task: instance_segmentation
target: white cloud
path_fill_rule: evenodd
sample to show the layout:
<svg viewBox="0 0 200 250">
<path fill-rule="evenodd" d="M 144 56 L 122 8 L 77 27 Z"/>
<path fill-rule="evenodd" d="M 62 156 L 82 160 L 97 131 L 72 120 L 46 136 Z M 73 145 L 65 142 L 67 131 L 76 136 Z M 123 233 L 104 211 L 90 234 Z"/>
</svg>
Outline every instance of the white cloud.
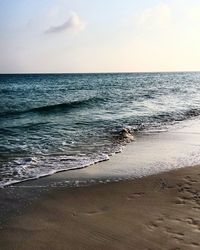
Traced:
<svg viewBox="0 0 200 250">
<path fill-rule="evenodd" d="M 153 7 L 145 10 L 138 16 L 136 21 L 138 28 L 142 29 L 144 28 L 148 30 L 163 29 L 165 29 L 169 27 L 171 23 L 171 11 L 170 7 L 166 4 L 164 3 L 160 3 L 160 4 Z"/>
<path fill-rule="evenodd" d="M 68 30 L 75 31 L 79 31 L 84 29 L 85 25 L 85 24 L 80 18 L 77 13 L 73 12 L 71 12 L 67 20 L 63 23 L 59 25 L 49 27 L 45 32 L 46 34 L 55 33 L 60 33 Z"/>
</svg>

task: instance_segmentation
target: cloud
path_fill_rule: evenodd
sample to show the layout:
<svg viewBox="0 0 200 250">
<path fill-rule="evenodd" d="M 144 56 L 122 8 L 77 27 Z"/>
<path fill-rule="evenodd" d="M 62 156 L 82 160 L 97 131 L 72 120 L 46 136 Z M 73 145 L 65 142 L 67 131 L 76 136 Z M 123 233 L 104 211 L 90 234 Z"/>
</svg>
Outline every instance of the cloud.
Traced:
<svg viewBox="0 0 200 250">
<path fill-rule="evenodd" d="M 84 29 L 85 25 L 85 24 L 75 12 L 71 12 L 69 18 L 65 22 L 61 24 L 56 26 L 52 26 L 48 28 L 45 32 L 47 34 L 59 33 L 70 30 L 73 31 L 79 31 Z"/>
<path fill-rule="evenodd" d="M 165 3 L 161 3 L 151 8 L 144 10 L 137 18 L 137 26 L 140 28 L 144 28 L 150 30 L 161 29 L 165 29 L 169 27 L 171 23 L 171 11 L 170 7 L 166 4 Z"/>
</svg>

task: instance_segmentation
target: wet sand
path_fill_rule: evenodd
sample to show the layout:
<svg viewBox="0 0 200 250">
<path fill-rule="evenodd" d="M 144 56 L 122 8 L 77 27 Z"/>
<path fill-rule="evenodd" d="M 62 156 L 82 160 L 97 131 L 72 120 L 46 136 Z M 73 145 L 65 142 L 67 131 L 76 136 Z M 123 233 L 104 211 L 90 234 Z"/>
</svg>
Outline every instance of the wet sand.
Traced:
<svg viewBox="0 0 200 250">
<path fill-rule="evenodd" d="M 11 219 L 0 231 L 0 249 L 32 250 L 49 249 L 55 250 L 74 249 L 132 249 L 141 250 L 168 249 L 172 250 L 179 249 L 200 249 L 200 166 L 195 166 L 176 170 L 169 172 L 150 176 L 130 181 L 121 181 L 117 183 L 101 184 L 86 187 L 74 188 L 68 188 L 52 191 L 43 196 L 33 204 L 21 215 Z"/>
</svg>

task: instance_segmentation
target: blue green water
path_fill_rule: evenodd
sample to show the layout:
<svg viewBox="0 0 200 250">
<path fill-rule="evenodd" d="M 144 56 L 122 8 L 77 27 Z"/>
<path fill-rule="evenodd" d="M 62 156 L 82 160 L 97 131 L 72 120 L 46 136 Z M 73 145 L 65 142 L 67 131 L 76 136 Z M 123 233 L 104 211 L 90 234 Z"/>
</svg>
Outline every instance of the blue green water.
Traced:
<svg viewBox="0 0 200 250">
<path fill-rule="evenodd" d="M 200 114 L 200 73 L 189 73 L 155 73 L 99 74 L 43 74 L 11 75 L 0 75 L 0 186 L 4 186 L 9 184 L 50 174 L 63 170 L 67 170 L 85 167 L 91 164 L 108 159 L 111 154 L 120 151 L 125 142 L 117 140 L 117 134 L 122 128 L 127 127 L 135 133 L 142 133 L 148 129 L 158 130 L 167 125 L 189 119 Z"/>
</svg>

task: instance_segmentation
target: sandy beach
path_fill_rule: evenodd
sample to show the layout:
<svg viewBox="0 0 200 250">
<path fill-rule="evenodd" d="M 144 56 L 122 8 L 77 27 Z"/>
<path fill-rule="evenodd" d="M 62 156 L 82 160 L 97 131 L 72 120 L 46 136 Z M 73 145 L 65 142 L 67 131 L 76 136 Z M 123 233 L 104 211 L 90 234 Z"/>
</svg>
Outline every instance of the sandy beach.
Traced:
<svg viewBox="0 0 200 250">
<path fill-rule="evenodd" d="M 200 243 L 200 166 L 195 166 L 176 170 L 130 181 L 123 181 L 116 183 L 100 184 L 93 186 L 74 188 L 67 188 L 60 190 L 54 190 L 42 197 L 21 215 L 11 219 L 1 230 L 0 236 L 0 249 L 8 250 L 13 249 L 25 250 L 56 249 L 132 249 L 142 250 L 145 249 L 151 250 L 158 249 L 200 249 Z"/>
</svg>

